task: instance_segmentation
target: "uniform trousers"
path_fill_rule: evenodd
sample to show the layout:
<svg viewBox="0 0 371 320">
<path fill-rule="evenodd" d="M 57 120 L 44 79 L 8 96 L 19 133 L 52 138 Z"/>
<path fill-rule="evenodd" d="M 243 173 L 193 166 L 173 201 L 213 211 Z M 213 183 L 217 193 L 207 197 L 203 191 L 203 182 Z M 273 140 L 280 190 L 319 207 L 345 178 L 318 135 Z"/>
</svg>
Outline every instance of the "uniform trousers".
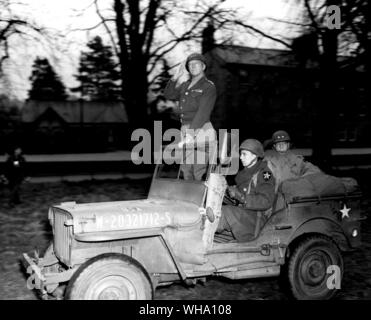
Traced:
<svg viewBox="0 0 371 320">
<path fill-rule="evenodd" d="M 232 232 L 235 239 L 239 242 L 245 242 L 250 240 L 255 237 L 255 231 L 257 220 L 257 211 L 247 209 L 240 206 L 228 205 L 222 205 L 222 212 L 217 229 L 217 232 L 227 231 Z M 265 217 L 266 216 L 262 215 L 261 225 L 264 224 Z"/>
<path fill-rule="evenodd" d="M 195 137 L 195 141 L 193 145 L 188 146 L 183 149 L 184 154 L 183 161 L 181 165 L 180 169 L 183 174 L 183 178 L 186 180 L 202 180 L 207 170 L 208 164 L 215 150 L 216 146 L 216 133 L 211 123 L 207 121 L 202 128 L 194 131 L 189 129 L 189 125 L 182 126 L 181 131 L 182 136 L 185 137 L 186 133 L 188 133 Z"/>
</svg>

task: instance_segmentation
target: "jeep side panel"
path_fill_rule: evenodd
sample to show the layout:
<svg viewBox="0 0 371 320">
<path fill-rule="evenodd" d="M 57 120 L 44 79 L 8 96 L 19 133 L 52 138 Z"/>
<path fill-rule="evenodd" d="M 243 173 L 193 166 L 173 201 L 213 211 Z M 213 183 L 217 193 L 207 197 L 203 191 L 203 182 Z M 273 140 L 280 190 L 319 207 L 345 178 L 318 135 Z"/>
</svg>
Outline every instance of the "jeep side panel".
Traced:
<svg viewBox="0 0 371 320">
<path fill-rule="evenodd" d="M 181 266 L 176 259 L 171 247 L 161 234 L 134 238 L 127 238 L 127 234 L 125 239 L 110 240 L 102 242 L 86 242 L 87 238 L 83 239 L 86 241 L 73 241 L 72 259 L 71 262 L 72 265 L 79 265 L 92 258 L 100 254 L 110 252 L 121 253 L 131 257 L 141 263 L 150 275 L 155 278 L 156 285 L 165 282 L 180 280 L 185 278 L 184 272 Z"/>
<path fill-rule="evenodd" d="M 304 199 L 295 203 L 289 204 L 289 219 L 295 226 L 294 228 L 295 232 L 290 238 L 290 242 L 306 233 L 316 233 L 323 234 L 331 238 L 337 243 L 341 250 L 345 251 L 360 245 L 360 199 L 357 194 L 354 198 L 343 195 L 324 197 L 315 201 L 313 199 Z M 350 209 L 348 216 L 342 213 L 344 206 Z"/>
</svg>

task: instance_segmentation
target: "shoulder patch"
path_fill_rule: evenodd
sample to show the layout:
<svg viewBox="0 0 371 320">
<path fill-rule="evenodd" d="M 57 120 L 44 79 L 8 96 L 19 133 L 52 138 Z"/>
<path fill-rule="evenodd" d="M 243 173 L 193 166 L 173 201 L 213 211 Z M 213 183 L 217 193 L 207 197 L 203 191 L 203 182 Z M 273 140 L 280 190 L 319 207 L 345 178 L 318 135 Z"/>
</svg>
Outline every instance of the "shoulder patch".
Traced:
<svg viewBox="0 0 371 320">
<path fill-rule="evenodd" d="M 266 181 L 270 180 L 272 176 L 272 173 L 268 171 L 264 171 L 263 174 L 263 179 Z"/>
</svg>

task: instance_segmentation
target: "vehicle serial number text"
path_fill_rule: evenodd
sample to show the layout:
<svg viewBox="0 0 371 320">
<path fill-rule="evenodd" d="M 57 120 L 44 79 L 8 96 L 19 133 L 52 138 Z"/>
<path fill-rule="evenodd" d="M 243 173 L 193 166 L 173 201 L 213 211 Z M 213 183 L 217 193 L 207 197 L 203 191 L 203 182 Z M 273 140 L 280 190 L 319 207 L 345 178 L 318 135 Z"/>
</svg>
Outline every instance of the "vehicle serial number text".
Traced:
<svg viewBox="0 0 371 320">
<path fill-rule="evenodd" d="M 160 213 L 154 212 L 155 213 L 129 213 L 117 215 L 109 215 L 97 217 L 96 225 L 98 229 L 128 229 L 137 228 L 154 227 L 158 227 L 172 223 L 171 222 L 171 216 L 169 212 Z"/>
</svg>

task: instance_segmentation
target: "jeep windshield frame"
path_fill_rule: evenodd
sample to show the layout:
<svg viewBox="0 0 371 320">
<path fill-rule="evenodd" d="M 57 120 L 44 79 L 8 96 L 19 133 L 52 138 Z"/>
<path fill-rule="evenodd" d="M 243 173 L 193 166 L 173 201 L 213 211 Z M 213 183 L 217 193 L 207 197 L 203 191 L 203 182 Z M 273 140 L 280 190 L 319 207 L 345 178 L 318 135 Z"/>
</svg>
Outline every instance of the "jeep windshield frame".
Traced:
<svg viewBox="0 0 371 320">
<path fill-rule="evenodd" d="M 165 158 L 165 162 L 157 163 L 155 167 L 155 170 L 153 175 L 153 179 L 161 179 L 178 180 L 182 180 L 180 174 L 181 163 L 184 161 L 183 155 L 186 153 L 186 147 L 184 146 L 180 148 L 178 147 L 173 147 L 173 150 L 176 151 L 181 152 L 181 158 L 176 159 L 175 163 L 167 163 Z M 207 181 L 208 177 L 209 177 L 210 173 L 214 171 L 217 165 L 217 155 L 218 151 L 217 146 L 218 146 L 217 142 L 211 142 L 201 145 L 200 151 L 207 154 L 208 150 L 213 150 L 209 148 L 214 147 L 214 152 L 211 156 L 211 161 L 208 161 L 207 166 L 206 174 L 201 181 Z M 194 144 L 194 152 L 198 152 L 197 148 L 198 146 Z M 165 176 L 159 176 L 165 172 Z M 164 170 L 165 167 L 168 170 Z M 173 172 L 170 171 L 173 170 Z"/>
<path fill-rule="evenodd" d="M 152 198 L 179 201 L 183 201 L 193 203 L 199 206 L 203 206 L 206 196 L 207 189 L 206 182 L 210 175 L 210 173 L 215 171 L 217 166 L 214 160 L 207 164 L 206 174 L 203 180 L 185 180 L 181 178 L 180 171 L 181 166 L 180 162 L 171 164 L 163 163 L 156 164 L 148 196 L 148 198 Z M 216 159 L 217 152 L 217 148 L 214 149 L 213 159 Z M 182 151 L 185 151 L 184 147 Z"/>
</svg>

